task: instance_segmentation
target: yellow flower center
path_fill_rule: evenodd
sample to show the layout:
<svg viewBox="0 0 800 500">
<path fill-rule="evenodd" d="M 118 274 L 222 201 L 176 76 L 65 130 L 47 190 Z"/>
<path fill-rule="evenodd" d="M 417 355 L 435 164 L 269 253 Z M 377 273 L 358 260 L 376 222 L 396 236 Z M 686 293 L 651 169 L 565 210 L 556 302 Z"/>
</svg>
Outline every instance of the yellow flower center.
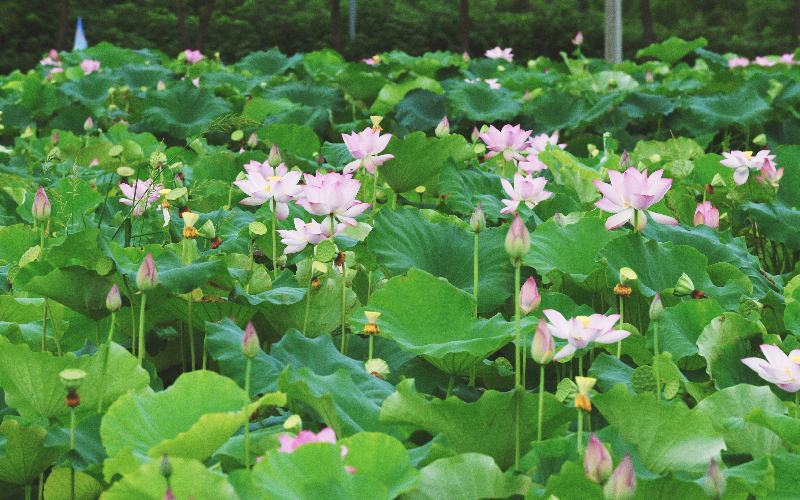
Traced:
<svg viewBox="0 0 800 500">
<path fill-rule="evenodd" d="M 575 318 L 577 319 L 583 323 L 584 327 L 584 329 L 588 328 L 589 322 L 590 322 L 590 318 L 586 316 L 579 316 Z"/>
<path fill-rule="evenodd" d="M 751 161 L 752 159 L 751 154 L 752 156 L 752 152 L 750 151 L 744 151 L 742 152 L 746 160 Z"/>
</svg>

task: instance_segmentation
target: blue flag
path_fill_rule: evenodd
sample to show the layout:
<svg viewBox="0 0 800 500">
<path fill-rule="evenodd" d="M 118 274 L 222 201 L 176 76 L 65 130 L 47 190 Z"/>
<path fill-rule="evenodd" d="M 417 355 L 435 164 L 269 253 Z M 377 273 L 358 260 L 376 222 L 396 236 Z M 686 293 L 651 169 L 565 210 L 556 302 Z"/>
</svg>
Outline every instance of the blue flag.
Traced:
<svg viewBox="0 0 800 500">
<path fill-rule="evenodd" d="M 73 50 L 84 50 L 88 48 L 88 44 L 85 35 L 82 23 L 82 19 L 80 17 L 77 22 L 77 26 L 75 36 Z"/>
</svg>

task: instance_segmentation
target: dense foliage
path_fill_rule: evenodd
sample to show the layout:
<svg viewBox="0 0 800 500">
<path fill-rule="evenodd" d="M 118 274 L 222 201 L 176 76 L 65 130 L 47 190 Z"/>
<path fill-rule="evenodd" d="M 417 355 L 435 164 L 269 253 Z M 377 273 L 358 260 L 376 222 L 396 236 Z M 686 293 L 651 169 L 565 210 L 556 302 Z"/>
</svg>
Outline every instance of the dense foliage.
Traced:
<svg viewBox="0 0 800 500">
<path fill-rule="evenodd" d="M 394 50 L 367 62 L 349 63 L 330 49 L 289 56 L 275 49 L 250 53 L 230 65 L 198 53 L 125 49 L 104 42 L 80 52 L 49 53 L 36 70 L 0 76 L 0 389 L 0 497 L 18 497 L 42 483 L 45 497 L 66 498 L 74 479 L 77 498 L 127 499 L 392 498 L 669 499 L 783 499 L 795 496 L 800 459 L 800 211 L 800 138 L 795 109 L 800 103 L 800 64 L 771 55 L 765 64 L 733 67 L 702 40 L 671 39 L 637 54 L 649 61 L 612 66 L 579 54 L 524 64 L 441 51 L 416 57 Z"/>
</svg>

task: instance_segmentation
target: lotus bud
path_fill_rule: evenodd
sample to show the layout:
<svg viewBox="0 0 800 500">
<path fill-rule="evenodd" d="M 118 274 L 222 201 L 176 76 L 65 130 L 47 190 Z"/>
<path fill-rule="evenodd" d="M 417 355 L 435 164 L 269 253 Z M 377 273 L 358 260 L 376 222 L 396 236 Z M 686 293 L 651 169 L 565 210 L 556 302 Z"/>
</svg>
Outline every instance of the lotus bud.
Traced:
<svg viewBox="0 0 800 500">
<path fill-rule="evenodd" d="M 158 271 L 151 252 L 148 252 L 137 272 L 136 283 L 138 289 L 144 292 L 152 290 L 158 285 Z"/>
<path fill-rule="evenodd" d="M 703 224 L 715 229 L 719 229 L 719 211 L 717 208 L 713 207 L 710 201 L 706 201 L 702 203 L 698 203 L 693 220 L 695 226 Z"/>
<path fill-rule="evenodd" d="M 42 186 L 40 185 L 33 202 L 32 213 L 34 219 L 40 222 L 44 222 L 49 219 L 51 212 L 51 205 L 47 196 Z"/>
<path fill-rule="evenodd" d="M 160 465 L 160 472 L 162 476 L 168 479 L 172 474 L 173 469 L 170 461 L 166 453 L 164 453 L 161 460 Z"/>
<path fill-rule="evenodd" d="M 621 170 L 626 170 L 632 166 L 632 162 L 627 151 L 628 150 L 624 150 L 622 155 L 620 161 L 619 165 Z"/>
<path fill-rule="evenodd" d="M 691 295 L 695 289 L 693 282 L 689 276 L 684 272 L 679 279 L 674 289 L 673 295 L 678 296 L 684 296 Z"/>
<path fill-rule="evenodd" d="M 365 368 L 366 372 L 384 380 L 389 375 L 390 371 L 388 364 L 383 360 L 378 358 L 374 358 L 369 360 L 365 363 Z"/>
<path fill-rule="evenodd" d="M 247 358 L 252 359 L 257 355 L 260 349 L 258 337 L 251 320 L 249 321 L 245 330 L 241 343 L 242 352 Z"/>
<path fill-rule="evenodd" d="M 549 328 L 548 324 L 544 317 L 542 317 L 533 336 L 531 349 L 532 359 L 538 364 L 545 364 L 551 362 L 555 349 L 554 340 Z"/>
<path fill-rule="evenodd" d="M 528 252 L 530 248 L 531 240 L 530 234 L 522 219 L 516 214 L 505 240 L 505 248 L 512 260 L 517 261 L 525 256 Z"/>
<path fill-rule="evenodd" d="M 606 500 L 630 500 L 635 496 L 636 486 L 636 479 L 629 453 L 626 453 L 625 457 L 613 473 L 611 477 L 604 487 L 604 496 Z"/>
<path fill-rule="evenodd" d="M 468 61 L 471 59 L 468 52 L 466 51 L 464 51 L 462 55 L 462 60 L 464 61 Z"/>
<path fill-rule="evenodd" d="M 530 91 L 531 90 L 526 90 L 523 96 L 524 101 L 528 101 L 532 99 L 532 95 Z"/>
<path fill-rule="evenodd" d="M 156 87 L 158 91 L 162 91 L 166 89 L 166 87 L 163 81 L 164 80 L 159 80 Z"/>
<path fill-rule="evenodd" d="M 541 295 L 539 294 L 535 279 L 531 275 L 522 286 L 520 292 L 520 310 L 526 315 L 532 311 L 535 311 L 539 307 L 541 300 Z"/>
<path fill-rule="evenodd" d="M 473 232 L 478 233 L 482 232 L 486 227 L 486 219 L 484 210 L 482 208 L 482 203 L 479 204 L 475 211 L 471 217 L 470 222 L 470 227 Z"/>
<path fill-rule="evenodd" d="M 374 335 L 379 333 L 379 329 L 376 321 L 381 313 L 377 312 L 365 311 L 364 313 L 368 321 L 364 328 L 364 333 Z"/>
<path fill-rule="evenodd" d="M 278 149 L 277 144 L 273 143 L 268 158 L 268 163 L 271 167 L 276 168 L 282 163 L 282 159 Z"/>
<path fill-rule="evenodd" d="M 601 484 L 605 483 L 611 475 L 613 470 L 613 462 L 609 452 L 598 438 L 592 432 L 587 446 L 584 458 L 584 467 L 587 478 L 594 483 Z"/>
<path fill-rule="evenodd" d="M 106 299 L 106 306 L 109 311 L 114 312 L 118 311 L 121 306 L 121 298 L 117 284 L 118 283 L 114 283 Z"/>
<path fill-rule="evenodd" d="M 766 134 L 762 133 L 758 135 L 751 141 L 755 144 L 761 146 L 765 146 L 766 144 Z"/>
<path fill-rule="evenodd" d="M 83 127 L 86 132 L 87 132 L 91 131 L 94 127 L 93 120 L 91 116 L 89 116 L 84 123 Z"/>
<path fill-rule="evenodd" d="M 660 297 L 660 293 L 657 292 L 654 297 L 649 310 L 650 321 L 657 322 L 661 320 L 663 316 L 664 308 Z"/>
<path fill-rule="evenodd" d="M 35 137 L 35 133 L 32 128 L 31 125 L 28 125 L 21 134 L 20 137 L 23 139 L 29 139 L 27 138 Z"/>
<path fill-rule="evenodd" d="M 54 132 L 51 138 L 51 143 L 55 145 L 59 143 L 60 137 L 59 132 L 57 131 L 55 132 Z"/>
<path fill-rule="evenodd" d="M 435 134 L 437 138 L 442 138 L 449 135 L 450 129 L 448 120 L 446 115 L 444 116 L 440 123 L 436 126 L 435 130 Z"/>
<path fill-rule="evenodd" d="M 248 138 L 246 143 L 248 147 L 252 148 L 251 149 L 256 147 L 258 142 L 255 132 L 253 132 Z"/>
<path fill-rule="evenodd" d="M 176 498 L 173 493 L 170 487 L 168 486 L 165 492 L 165 494 L 163 500 L 176 500 Z"/>
<path fill-rule="evenodd" d="M 714 500 L 719 500 L 724 496 L 726 489 L 726 479 L 716 461 L 712 458 L 702 483 L 702 485 L 707 495 Z"/>
<path fill-rule="evenodd" d="M 474 142 L 478 140 L 479 138 L 479 133 L 480 133 L 477 127 L 475 125 L 471 134 L 471 141 Z"/>
<path fill-rule="evenodd" d="M 572 43 L 577 46 L 581 45 L 583 43 L 584 39 L 584 38 L 581 31 L 579 31 L 576 35 L 574 39 L 572 39 Z"/>
<path fill-rule="evenodd" d="M 648 70 L 645 75 L 645 79 L 646 83 L 653 83 L 654 81 L 654 79 L 652 71 Z"/>
</svg>

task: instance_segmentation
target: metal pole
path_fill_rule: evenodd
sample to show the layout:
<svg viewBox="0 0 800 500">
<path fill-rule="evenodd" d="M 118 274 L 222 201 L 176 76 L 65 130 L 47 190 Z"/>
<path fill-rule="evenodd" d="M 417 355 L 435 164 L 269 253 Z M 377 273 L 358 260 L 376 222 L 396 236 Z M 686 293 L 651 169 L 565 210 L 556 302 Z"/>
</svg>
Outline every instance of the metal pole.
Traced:
<svg viewBox="0 0 800 500">
<path fill-rule="evenodd" d="M 349 0 L 349 35 L 350 39 L 354 39 L 356 35 L 356 20 L 357 0 Z"/>
<path fill-rule="evenodd" d="M 621 0 L 605 0 L 605 60 L 610 64 L 618 64 L 622 62 L 622 13 Z"/>
</svg>

